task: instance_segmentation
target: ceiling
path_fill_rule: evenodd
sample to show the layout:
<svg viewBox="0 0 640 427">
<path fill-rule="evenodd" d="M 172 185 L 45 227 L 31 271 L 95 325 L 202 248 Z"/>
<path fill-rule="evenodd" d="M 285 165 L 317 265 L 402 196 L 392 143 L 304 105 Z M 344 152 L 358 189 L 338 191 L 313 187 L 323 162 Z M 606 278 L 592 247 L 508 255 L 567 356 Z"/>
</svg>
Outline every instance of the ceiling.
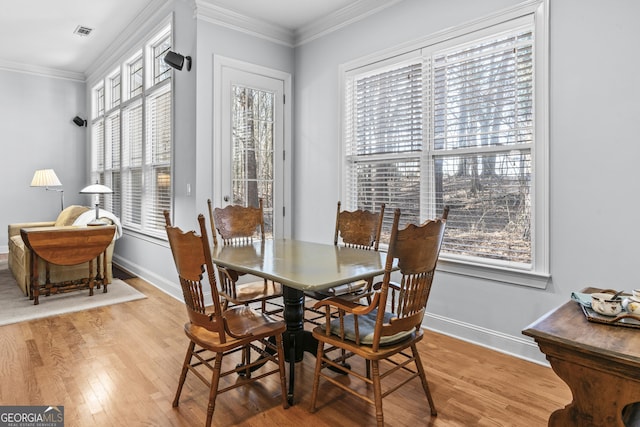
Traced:
<svg viewBox="0 0 640 427">
<path fill-rule="evenodd" d="M 44 73 L 57 71 L 82 76 L 102 53 L 106 51 L 126 28 L 146 13 L 163 5 L 166 0 L 2 0 L 0 13 L 0 68 Z M 320 33 L 350 20 L 391 4 L 396 1 L 368 0 L 195 0 L 196 7 L 210 10 L 208 14 L 241 16 L 250 18 L 254 23 L 260 22 L 290 34 L 292 41 L 302 30 L 308 39 L 311 32 Z M 73 34 L 78 26 L 91 28 L 92 32 L 87 37 Z"/>
</svg>

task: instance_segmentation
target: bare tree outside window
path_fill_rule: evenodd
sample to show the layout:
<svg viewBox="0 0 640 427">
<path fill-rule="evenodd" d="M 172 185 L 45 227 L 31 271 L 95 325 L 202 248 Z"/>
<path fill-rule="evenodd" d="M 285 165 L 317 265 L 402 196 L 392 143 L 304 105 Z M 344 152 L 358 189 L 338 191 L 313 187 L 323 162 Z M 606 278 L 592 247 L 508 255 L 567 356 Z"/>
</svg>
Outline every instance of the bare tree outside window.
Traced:
<svg viewBox="0 0 640 427">
<path fill-rule="evenodd" d="M 233 204 L 258 207 L 260 197 L 264 203 L 265 237 L 272 237 L 273 231 L 273 170 L 274 160 L 273 156 L 274 124 L 274 93 L 237 85 L 232 85 L 232 170 Z"/>
</svg>

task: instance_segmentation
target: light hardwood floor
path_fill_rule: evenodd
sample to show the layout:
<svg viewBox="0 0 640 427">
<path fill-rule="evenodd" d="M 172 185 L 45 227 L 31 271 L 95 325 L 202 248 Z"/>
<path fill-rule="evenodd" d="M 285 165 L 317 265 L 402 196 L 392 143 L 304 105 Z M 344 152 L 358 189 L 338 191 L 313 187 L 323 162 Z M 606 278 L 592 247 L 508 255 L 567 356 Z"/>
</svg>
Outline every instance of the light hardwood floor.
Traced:
<svg viewBox="0 0 640 427">
<path fill-rule="evenodd" d="M 128 279 L 128 283 L 147 295 L 146 299 L 76 313 L 0 327 L 0 405 L 64 405 L 66 426 L 199 426 L 204 424 L 207 396 L 206 386 L 192 376 L 188 376 L 178 409 L 171 406 L 188 341 L 181 330 L 187 315 L 181 303 L 139 279 Z M 551 412 L 569 403 L 572 397 L 567 386 L 548 368 L 428 331 L 424 340 L 419 346 L 438 412 L 438 417 L 430 418 L 427 402 L 417 379 L 384 400 L 385 421 L 388 426 L 519 426 L 526 427 L 545 426 Z M 306 354 L 304 361 L 296 366 L 296 404 L 287 410 L 281 408 L 277 380 L 273 375 L 261 382 L 219 395 L 213 421 L 215 426 L 375 426 L 374 408 L 327 384 L 321 383 L 318 411 L 312 415 L 308 411 L 315 358 Z"/>
</svg>

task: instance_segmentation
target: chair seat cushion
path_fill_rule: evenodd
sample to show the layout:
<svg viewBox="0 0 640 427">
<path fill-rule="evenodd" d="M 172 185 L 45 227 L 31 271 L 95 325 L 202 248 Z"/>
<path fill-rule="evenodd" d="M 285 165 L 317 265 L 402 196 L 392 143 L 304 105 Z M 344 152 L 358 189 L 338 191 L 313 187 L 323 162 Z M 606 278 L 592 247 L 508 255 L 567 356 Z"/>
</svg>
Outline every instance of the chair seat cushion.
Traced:
<svg viewBox="0 0 640 427">
<path fill-rule="evenodd" d="M 377 308 L 366 315 L 358 316 L 358 320 L 360 344 L 368 345 L 372 345 L 377 314 Z M 394 344 L 404 340 L 413 335 L 414 329 L 406 331 L 402 331 L 396 334 L 388 336 L 382 336 L 380 339 L 381 346 Z M 353 315 L 346 315 L 344 318 L 344 323 L 345 339 L 356 342 L 355 324 Z M 331 333 L 340 337 L 340 322 L 338 318 L 330 322 Z M 384 317 L 384 323 L 388 324 L 395 315 L 389 312 L 385 312 Z"/>
</svg>

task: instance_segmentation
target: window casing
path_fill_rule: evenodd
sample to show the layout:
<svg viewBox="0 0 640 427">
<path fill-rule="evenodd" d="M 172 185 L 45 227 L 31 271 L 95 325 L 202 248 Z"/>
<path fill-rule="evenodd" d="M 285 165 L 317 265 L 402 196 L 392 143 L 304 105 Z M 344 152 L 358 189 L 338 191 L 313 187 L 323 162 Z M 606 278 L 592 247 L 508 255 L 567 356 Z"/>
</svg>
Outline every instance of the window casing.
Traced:
<svg viewBox="0 0 640 427">
<path fill-rule="evenodd" d="M 163 29 L 155 33 L 144 43 L 144 47 L 133 54 L 93 88 L 94 110 L 92 125 L 92 179 L 111 187 L 115 193 L 100 198 L 101 206 L 113 212 L 120 217 L 124 228 L 151 236 L 165 239 L 163 210 L 170 210 L 172 202 L 173 103 L 172 98 L 171 71 L 162 59 L 171 46 L 171 25 L 166 25 Z M 102 97 L 104 103 L 105 92 L 107 109 L 102 111 L 97 108 Z"/>
<path fill-rule="evenodd" d="M 547 151 L 545 110 L 539 107 L 546 104 L 545 50 L 546 30 L 543 2 L 523 11 L 489 20 L 471 32 L 462 29 L 452 36 L 427 41 L 404 53 L 394 52 L 386 57 L 344 66 L 343 144 L 344 148 L 343 180 L 346 206 L 352 209 L 378 209 L 381 202 L 387 204 L 385 227 L 388 234 L 393 209 L 401 208 L 403 223 L 419 223 L 440 214 L 444 205 L 450 206 L 449 220 L 441 255 L 441 268 L 464 274 L 544 288 L 548 278 L 546 166 Z"/>
</svg>

